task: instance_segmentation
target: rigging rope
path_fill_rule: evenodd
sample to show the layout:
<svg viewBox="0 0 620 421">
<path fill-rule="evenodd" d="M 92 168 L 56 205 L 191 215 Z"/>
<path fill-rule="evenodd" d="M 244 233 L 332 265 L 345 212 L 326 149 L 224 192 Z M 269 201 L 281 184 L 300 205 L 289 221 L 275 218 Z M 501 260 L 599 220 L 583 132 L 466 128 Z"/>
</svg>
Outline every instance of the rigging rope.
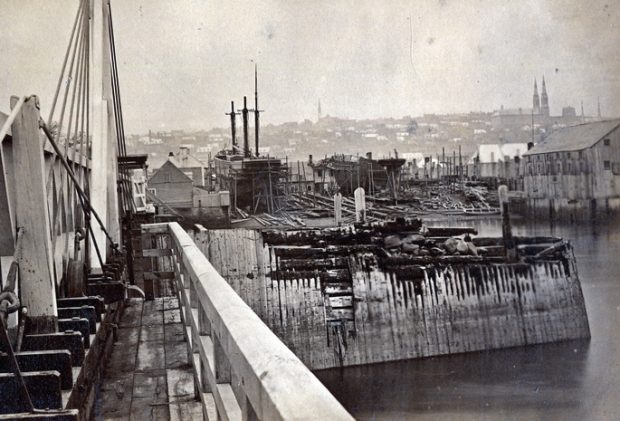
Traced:
<svg viewBox="0 0 620 421">
<path fill-rule="evenodd" d="M 41 127 L 65 170 L 61 177 L 61 185 L 64 185 L 65 175 L 69 176 L 66 183 L 73 184 L 80 203 L 72 202 L 83 210 L 84 224 L 88 226 L 86 236 L 92 235 L 99 262 L 103 264 L 99 247 L 95 240 L 90 222 L 91 216 L 93 216 L 116 252 L 119 245 L 115 243 L 97 212 L 92 206 L 89 199 L 89 179 L 83 175 L 88 173 L 92 159 L 92 140 L 90 136 L 90 11 L 89 0 L 80 0 L 61 70 L 47 123 L 41 120 Z M 103 53 L 110 56 L 110 81 L 112 88 L 112 101 L 116 130 L 117 156 L 126 156 L 127 152 L 122 111 L 111 5 L 108 3 L 108 18 L 107 22 L 110 50 Z M 131 178 L 127 169 L 117 168 L 120 182 L 117 187 L 120 191 L 120 196 L 122 209 L 130 214 L 135 210 L 130 184 Z M 56 133 L 50 132 L 56 113 L 59 115 L 57 123 Z M 76 228 L 81 225 L 82 219 L 74 216 L 73 221 Z M 73 195 L 69 193 L 63 200 L 69 201 Z M 56 228 L 52 222 L 51 227 L 53 235 Z M 60 147 L 64 138 L 64 152 Z M 79 149 L 79 163 L 75 160 Z M 70 158 L 69 149 L 71 144 L 73 148 Z M 79 170 L 79 180 L 76 175 L 74 170 Z M 68 128 L 63 136 L 63 127 Z M 64 80 L 64 90 L 60 92 Z M 74 192 L 69 186 L 69 192 Z M 85 168 L 85 172 L 80 169 Z"/>
<path fill-rule="evenodd" d="M 43 120 L 41 118 L 40 126 L 57 154 L 60 158 L 62 164 L 74 185 L 80 199 L 84 211 L 94 216 L 102 230 L 110 242 L 113 248 L 118 252 L 118 244 L 116 244 L 106 229 L 100 217 L 96 211 L 92 206 L 88 198 L 83 190 L 78 183 L 78 181 L 66 160 L 60 152 L 60 150 L 54 139 L 53 135 Z"/>
<path fill-rule="evenodd" d="M 89 11 L 88 0 L 80 0 L 70 39 L 59 78 L 50 113 L 49 122 L 51 124 L 59 97 L 62 81 L 66 80 L 60 111 L 60 116 L 57 125 L 57 137 L 60 141 L 65 123 L 66 105 L 71 91 L 71 98 L 67 122 L 67 132 L 64 144 L 64 158 L 69 159 L 69 147 L 75 115 L 75 133 L 81 118 L 79 107 L 79 100 L 76 110 L 76 96 L 78 85 L 80 93 L 84 91 L 82 73 L 84 68 L 89 64 L 85 59 L 85 54 L 87 35 L 89 31 L 88 18 Z M 60 185 L 63 205 L 66 210 L 75 209 L 76 204 L 74 200 L 73 191 L 64 173 L 60 175 Z M 83 221 L 80 217 L 78 221 L 74 211 L 65 211 L 64 215 L 66 225 L 75 228 Z M 50 229 L 52 238 L 56 237 L 61 221 L 57 224 L 57 218 L 54 209 L 50 209 Z M 68 236 L 66 236 L 64 243 L 65 253 L 68 249 Z M 52 252 L 54 253 L 57 246 L 55 240 L 52 244 Z M 63 194 L 65 183 L 67 183 L 67 195 Z M 53 167 L 51 165 L 49 174 L 53 177 Z M 72 161 L 75 162 L 75 144 L 73 152 L 74 152 Z M 74 88 L 70 91 L 72 83 Z M 69 62 L 69 66 L 67 70 L 67 62 Z M 48 201 L 47 206 L 51 207 Z M 56 205 L 52 202 L 51 206 Z M 50 185 L 55 188 L 53 184 Z"/>
<path fill-rule="evenodd" d="M 58 97 L 62 83 L 69 54 L 70 50 L 76 31 L 78 21 L 83 4 L 83 1 L 81 1 L 77 11 L 71 35 L 70 40 L 68 44 L 59 78 L 56 89 L 47 123 L 51 125 Z"/>
<path fill-rule="evenodd" d="M 113 99 L 117 137 L 117 148 L 119 156 L 127 156 L 125 137 L 123 116 L 122 115 L 122 107 L 119 82 L 114 32 L 111 4 L 108 2 L 108 15 L 109 19 L 108 26 L 108 31 L 111 54 L 111 67 Z M 127 169 L 119 170 L 121 176 L 121 180 L 119 184 L 122 194 L 122 208 L 131 213 L 135 211 L 135 206 L 128 183 L 132 180 Z"/>
</svg>

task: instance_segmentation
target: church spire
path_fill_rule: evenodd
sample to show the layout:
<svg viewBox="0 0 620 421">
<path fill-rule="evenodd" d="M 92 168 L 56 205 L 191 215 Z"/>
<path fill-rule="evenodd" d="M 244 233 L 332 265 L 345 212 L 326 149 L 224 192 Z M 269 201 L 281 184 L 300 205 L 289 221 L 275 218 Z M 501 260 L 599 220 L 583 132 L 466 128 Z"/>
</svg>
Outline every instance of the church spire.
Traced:
<svg viewBox="0 0 620 421">
<path fill-rule="evenodd" d="M 537 82 L 535 78 L 534 85 L 533 104 L 533 114 L 540 114 L 540 100 L 538 92 L 537 83 Z"/>
<path fill-rule="evenodd" d="M 541 111 L 544 116 L 549 116 L 550 114 L 548 99 L 548 97 L 546 89 L 546 85 L 544 76 L 543 74 L 542 83 L 541 104 Z"/>
</svg>

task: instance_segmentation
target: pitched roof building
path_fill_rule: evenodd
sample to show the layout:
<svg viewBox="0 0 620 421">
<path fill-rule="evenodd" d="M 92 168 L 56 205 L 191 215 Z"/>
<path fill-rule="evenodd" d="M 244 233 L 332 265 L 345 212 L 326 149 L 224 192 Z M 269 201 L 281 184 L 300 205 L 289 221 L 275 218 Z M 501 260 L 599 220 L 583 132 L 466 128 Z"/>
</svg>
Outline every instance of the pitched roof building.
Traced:
<svg viewBox="0 0 620 421">
<path fill-rule="evenodd" d="M 554 131 L 535 147 L 523 154 L 524 176 L 524 191 L 530 206 L 548 212 L 550 216 L 560 212 L 567 212 L 575 217 L 576 213 L 615 209 L 620 206 L 620 120 L 609 120 L 578 125 Z"/>
</svg>

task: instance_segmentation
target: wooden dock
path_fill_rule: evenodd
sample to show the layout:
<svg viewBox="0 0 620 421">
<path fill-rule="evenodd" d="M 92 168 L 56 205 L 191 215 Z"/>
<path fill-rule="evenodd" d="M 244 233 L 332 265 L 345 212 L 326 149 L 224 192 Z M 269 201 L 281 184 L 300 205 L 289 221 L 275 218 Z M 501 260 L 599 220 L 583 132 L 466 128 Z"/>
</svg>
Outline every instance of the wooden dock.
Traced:
<svg viewBox="0 0 620 421">
<path fill-rule="evenodd" d="M 184 339 L 184 328 L 180 318 L 179 302 L 175 296 L 163 296 L 148 302 L 138 298 L 128 300 L 124 316 L 118 327 L 118 340 L 114 345 L 112 356 L 106 367 L 106 371 L 95 408 L 96 419 L 115 420 L 139 419 L 144 420 L 189 420 L 202 418 L 202 408 L 200 402 L 195 399 L 193 374 L 187 356 L 187 344 Z"/>
</svg>

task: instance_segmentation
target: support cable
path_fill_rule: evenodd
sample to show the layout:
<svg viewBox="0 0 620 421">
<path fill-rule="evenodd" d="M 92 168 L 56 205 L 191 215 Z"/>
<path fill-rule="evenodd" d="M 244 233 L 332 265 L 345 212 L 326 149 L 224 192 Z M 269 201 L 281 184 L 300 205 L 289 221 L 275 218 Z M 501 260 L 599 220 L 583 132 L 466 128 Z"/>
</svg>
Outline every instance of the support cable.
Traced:
<svg viewBox="0 0 620 421">
<path fill-rule="evenodd" d="M 68 113 L 67 126 L 67 133 L 65 137 L 64 148 L 64 158 L 68 160 L 69 152 L 69 144 L 71 140 L 71 133 L 74 116 L 75 102 L 78 84 L 80 83 L 79 78 L 81 71 L 83 56 L 83 45 L 85 41 L 84 30 L 84 19 L 82 18 L 78 23 L 76 36 L 71 55 L 71 59 L 67 76 L 67 80 L 58 125 L 58 139 L 62 139 L 62 131 L 67 102 L 70 95 L 71 97 Z M 67 184 L 67 194 L 63 196 L 62 205 L 65 209 L 66 224 L 70 223 L 74 226 L 75 218 L 69 221 L 68 208 L 73 206 L 70 184 L 63 174 L 60 181 L 60 188 L 64 190 L 65 181 Z M 55 222 L 50 227 L 54 238 L 56 234 L 56 226 Z M 64 251 L 68 250 L 68 237 L 65 237 Z M 84 11 L 83 2 L 80 2 L 79 11 Z M 56 244 L 52 244 L 52 250 L 55 250 Z M 76 114 L 76 121 L 80 118 Z"/>
<path fill-rule="evenodd" d="M 67 173 L 73 182 L 75 187 L 78 192 L 84 211 L 92 213 L 99 224 L 100 227 L 110 242 L 114 250 L 118 252 L 118 244 L 115 243 L 105 227 L 100 217 L 96 211 L 91 205 L 89 200 L 79 184 L 73 172 L 65 159 L 60 152 L 58 146 L 54 140 L 53 136 L 43 120 L 41 120 L 40 125 L 55 151 L 61 159 L 61 162 Z"/>
<path fill-rule="evenodd" d="M 88 25 L 83 25 L 84 31 L 85 42 L 83 43 L 81 69 L 79 76 L 79 81 L 78 108 L 76 122 L 74 130 L 75 132 L 76 140 L 73 145 L 73 151 L 71 159 L 74 171 L 78 170 L 80 186 L 82 184 L 82 158 L 84 154 L 83 148 L 84 124 L 86 96 L 88 95 L 86 87 L 86 73 L 88 64 L 87 57 L 88 44 L 86 35 L 88 31 Z M 75 227 L 81 227 L 82 219 L 74 218 Z M 77 162 L 76 155 L 79 148 L 80 157 L 79 164 Z M 83 15 L 84 22 L 88 18 L 86 12 Z M 75 207 L 77 210 L 77 203 L 75 203 Z"/>
<path fill-rule="evenodd" d="M 76 15 L 70 39 L 65 55 L 59 79 L 57 85 L 54 97 L 53 98 L 52 105 L 48 119 L 47 124 L 50 125 L 52 124 L 52 120 L 54 113 L 64 74 L 70 50 L 76 31 L 78 20 L 83 4 L 81 1 Z"/>
<path fill-rule="evenodd" d="M 69 90 L 72 80 L 73 68 L 77 51 L 82 37 L 76 37 L 72 47 L 71 59 L 69 67 L 68 76 L 62 103 L 60 115 L 58 123 L 58 139 L 60 139 L 62 134 L 62 129 L 65 111 L 68 94 Z M 82 30 L 82 23 L 81 19 L 78 25 L 78 31 L 81 32 Z"/>
<path fill-rule="evenodd" d="M 109 30 L 111 53 L 112 76 L 114 103 L 117 126 L 117 143 L 120 156 L 127 156 L 122 108 L 117 61 L 111 5 L 112 4 L 108 3 L 109 15 Z M 124 209 L 127 209 L 131 213 L 135 211 L 135 205 L 132 198 L 130 188 L 127 184 L 131 179 L 127 169 L 121 170 L 122 178 L 121 187 L 124 197 Z"/>
</svg>

